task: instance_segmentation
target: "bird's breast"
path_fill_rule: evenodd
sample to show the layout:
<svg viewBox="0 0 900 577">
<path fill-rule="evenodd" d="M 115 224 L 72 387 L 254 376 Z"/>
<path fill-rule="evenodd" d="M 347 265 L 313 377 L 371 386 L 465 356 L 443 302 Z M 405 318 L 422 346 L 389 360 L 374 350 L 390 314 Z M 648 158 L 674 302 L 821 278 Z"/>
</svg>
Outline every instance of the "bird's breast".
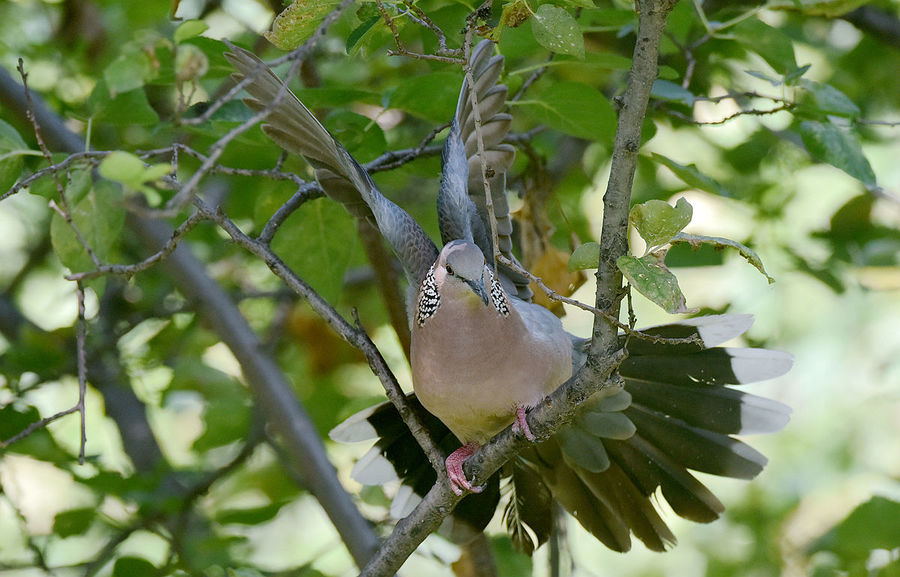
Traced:
<svg viewBox="0 0 900 577">
<path fill-rule="evenodd" d="M 445 302 L 434 316 L 421 326 L 413 326 L 411 348 L 411 361 L 415 391 L 423 406 L 444 422 L 462 442 L 476 441 L 484 442 L 514 421 L 516 406 L 533 407 L 571 375 L 571 347 L 560 325 L 559 332 L 562 339 L 531 334 L 516 311 L 505 318 L 489 307 L 473 308 L 470 303 L 462 303 L 457 307 Z"/>
</svg>

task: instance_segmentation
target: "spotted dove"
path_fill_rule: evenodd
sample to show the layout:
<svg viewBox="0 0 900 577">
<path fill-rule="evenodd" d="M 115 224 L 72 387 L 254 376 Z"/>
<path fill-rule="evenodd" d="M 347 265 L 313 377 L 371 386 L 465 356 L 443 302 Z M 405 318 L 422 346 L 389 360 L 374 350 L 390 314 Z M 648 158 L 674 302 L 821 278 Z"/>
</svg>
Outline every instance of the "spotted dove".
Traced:
<svg viewBox="0 0 900 577">
<path fill-rule="evenodd" d="M 443 169 L 437 203 L 443 247 L 440 251 L 416 221 L 379 191 L 371 178 L 264 63 L 248 51 L 231 45 L 228 57 L 250 96 L 245 102 L 255 111 L 269 110 L 263 131 L 286 151 L 306 157 L 324 191 L 356 216 L 375 223 L 404 267 L 410 284 L 408 310 L 412 336 L 411 361 L 415 393 L 408 400 L 427 409 L 426 425 L 439 444 L 451 453 L 446 464 L 455 491 L 482 491 L 466 480 L 461 464 L 477 447 L 511 424 L 531 439 L 524 413 L 565 381 L 585 360 L 586 341 L 567 334 L 557 316 L 530 301 L 527 279 L 508 266 L 494 266 L 494 247 L 512 261 L 511 225 L 504 178 L 516 151 L 503 141 L 511 119 L 503 110 L 507 88 L 497 83 L 504 62 L 487 40 L 474 47 L 469 62 L 475 86 L 464 82 L 443 152 Z M 769 350 L 724 348 L 717 346 L 745 332 L 753 321 L 749 315 L 717 315 L 646 329 L 660 337 L 696 337 L 695 343 L 675 345 L 621 338 L 629 354 L 619 370 L 625 386 L 605 389 L 584 403 L 573 421 L 548 440 L 530 446 L 489 481 L 483 493 L 465 496 L 454 514 L 470 530 L 482 531 L 499 503 L 498 476 L 511 479 L 505 520 L 515 543 L 529 553 L 547 539 L 552 528 L 552 502 L 557 501 L 600 541 L 617 552 L 630 549 L 632 534 L 656 551 L 676 542 L 651 501 L 658 489 L 679 516 L 699 522 L 711 522 L 725 507 L 689 470 L 745 479 L 757 476 L 767 459 L 732 434 L 777 432 L 789 419 L 788 406 L 726 386 L 773 378 L 788 371 L 793 361 L 789 354 Z M 393 407 L 386 403 L 356 414 L 331 432 L 334 439 L 348 442 L 377 437 L 376 446 L 355 466 L 354 475 L 364 483 L 381 483 L 397 475 L 405 481 L 391 509 L 401 515 L 432 486 L 437 476 Z M 479 148 L 484 150 L 494 214 L 493 224 L 486 206 Z M 480 130 L 476 130 L 475 105 L 480 113 Z"/>
</svg>

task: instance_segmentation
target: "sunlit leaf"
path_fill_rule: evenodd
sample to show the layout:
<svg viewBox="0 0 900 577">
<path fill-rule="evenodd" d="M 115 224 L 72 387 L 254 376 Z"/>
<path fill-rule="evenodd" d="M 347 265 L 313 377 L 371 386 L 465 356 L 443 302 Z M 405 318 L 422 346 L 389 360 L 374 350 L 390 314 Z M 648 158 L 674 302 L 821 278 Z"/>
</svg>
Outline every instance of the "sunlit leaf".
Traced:
<svg viewBox="0 0 900 577">
<path fill-rule="evenodd" d="M 124 184 L 129 187 L 136 188 L 143 183 L 144 163 L 140 158 L 130 152 L 122 151 L 114 151 L 107 156 L 100 164 L 98 169 L 101 176 L 108 179 Z"/>
<path fill-rule="evenodd" d="M 553 52 L 572 55 L 583 59 L 585 53 L 583 36 L 577 21 L 567 10 L 551 4 L 541 4 L 531 19 L 533 33 L 536 40 L 543 46 Z"/>
<path fill-rule="evenodd" d="M 340 0 L 296 0 L 278 15 L 273 22 L 271 31 L 264 32 L 264 36 L 273 44 L 283 50 L 291 50 L 297 47 L 311 36 L 326 15 L 332 11 Z"/>
<path fill-rule="evenodd" d="M 629 213 L 629 220 L 647 244 L 648 250 L 668 243 L 690 222 L 693 214 L 693 208 L 685 198 L 681 196 L 674 207 L 664 201 L 655 199 L 634 206 Z"/>
<path fill-rule="evenodd" d="M 686 305 L 685 297 L 681 291 L 676 277 L 665 266 L 657 256 L 651 254 L 639 258 L 629 255 L 624 255 L 617 260 L 617 266 L 630 284 L 642 294 L 670 314 L 690 312 Z"/>
<path fill-rule="evenodd" d="M 174 32 L 173 38 L 176 43 L 180 43 L 190 38 L 198 36 L 204 32 L 209 28 L 208 24 L 202 20 L 188 20 L 179 25 Z"/>
<path fill-rule="evenodd" d="M 767 273 L 760 257 L 751 249 L 742 243 L 726 238 L 701 235 L 691 234 L 681 232 L 675 238 L 671 240 L 671 244 L 682 243 L 687 243 L 696 248 L 703 244 L 710 245 L 718 249 L 732 248 L 738 251 L 740 255 L 756 268 L 765 276 L 770 284 L 776 280 Z"/>
<path fill-rule="evenodd" d="M 124 53 L 106 67 L 103 74 L 110 97 L 115 98 L 118 94 L 128 92 L 142 87 L 154 72 L 146 52 L 135 50 Z"/>
<path fill-rule="evenodd" d="M 800 134 L 807 150 L 815 160 L 829 164 L 838 168 L 857 179 L 866 185 L 872 187 L 876 185 L 876 177 L 868 161 L 864 155 L 858 139 L 850 132 L 827 122 L 805 121 L 800 124 Z"/>
</svg>

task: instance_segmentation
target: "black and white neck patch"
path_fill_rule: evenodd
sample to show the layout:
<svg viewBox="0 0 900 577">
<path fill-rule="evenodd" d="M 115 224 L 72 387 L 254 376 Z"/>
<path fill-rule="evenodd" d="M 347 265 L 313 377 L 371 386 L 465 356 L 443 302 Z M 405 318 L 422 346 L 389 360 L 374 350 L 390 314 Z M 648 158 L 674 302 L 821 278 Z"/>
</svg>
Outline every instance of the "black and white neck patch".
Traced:
<svg viewBox="0 0 900 577">
<path fill-rule="evenodd" d="M 509 308 L 510 304 L 507 296 L 500 283 L 495 278 L 492 271 L 488 270 L 490 277 L 490 296 L 495 308 L 500 316 L 507 317 L 510 312 Z"/>
<path fill-rule="evenodd" d="M 416 322 L 420 327 L 424 325 L 427 319 L 433 316 L 440 305 L 440 298 L 434 274 L 434 265 L 432 265 L 421 285 L 417 301 L 416 314 Z"/>
</svg>

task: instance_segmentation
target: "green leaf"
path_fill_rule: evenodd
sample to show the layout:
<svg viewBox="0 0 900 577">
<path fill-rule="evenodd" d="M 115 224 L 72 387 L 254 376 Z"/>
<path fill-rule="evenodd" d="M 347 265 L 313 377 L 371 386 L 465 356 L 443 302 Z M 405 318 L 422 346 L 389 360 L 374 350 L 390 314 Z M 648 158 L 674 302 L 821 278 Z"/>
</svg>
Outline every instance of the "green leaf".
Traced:
<svg viewBox="0 0 900 577">
<path fill-rule="evenodd" d="M 691 221 L 693 210 L 691 204 L 682 196 L 677 201 L 674 207 L 664 201 L 655 199 L 634 206 L 629 213 L 630 224 L 636 229 L 647 245 L 647 250 L 667 244 Z"/>
<path fill-rule="evenodd" d="M 617 266 L 633 287 L 646 297 L 671 314 L 691 312 L 686 306 L 685 297 L 681 291 L 676 278 L 655 255 L 646 255 L 639 258 L 629 255 L 624 255 L 617 260 Z"/>
<path fill-rule="evenodd" d="M 583 270 L 597 268 L 598 266 L 600 251 L 600 245 L 595 242 L 587 242 L 577 247 L 573 252 L 569 259 L 568 266 L 569 271 Z"/>
<path fill-rule="evenodd" d="M 263 34 L 273 45 L 283 50 L 292 50 L 297 47 L 312 35 L 323 19 L 338 4 L 340 0 L 296 0 L 276 17 L 272 25 L 272 30 Z"/>
<path fill-rule="evenodd" d="M 174 32 L 173 38 L 176 44 L 188 39 L 198 36 L 204 32 L 209 28 L 208 24 L 202 20 L 188 20 L 179 25 Z"/>
<path fill-rule="evenodd" d="M 256 525 L 267 522 L 275 517 L 285 504 L 284 502 L 279 502 L 253 508 L 239 509 L 228 509 L 218 512 L 215 516 L 215 521 L 220 524 L 231 524 Z"/>
<path fill-rule="evenodd" d="M 567 10 L 550 4 L 542 4 L 536 11 L 531 19 L 533 34 L 538 43 L 553 52 L 572 55 L 584 59 L 585 52 L 583 35 L 577 21 Z"/>
<path fill-rule="evenodd" d="M 180 45 L 176 53 L 175 64 L 174 69 L 177 81 L 182 82 L 186 82 L 204 77 L 209 72 L 209 58 L 203 50 L 203 49 L 191 43 Z"/>
<path fill-rule="evenodd" d="M 714 179 L 701 172 L 694 164 L 684 165 L 677 162 L 663 155 L 656 153 L 652 153 L 651 158 L 667 167 L 680 179 L 690 187 L 705 191 L 717 195 L 727 197 L 731 197 L 732 193 L 718 182 Z"/>
<path fill-rule="evenodd" d="M 114 565 L 112 577 L 155 577 L 158 573 L 156 567 L 144 558 L 129 556 L 125 556 L 117 559 Z"/>
<path fill-rule="evenodd" d="M 366 117 L 347 110 L 337 110 L 327 116 L 324 122 L 330 133 L 360 162 L 366 162 L 377 157 L 387 149 L 386 139 L 380 126 L 374 121 Z"/>
<path fill-rule="evenodd" d="M 101 79 L 95 87 L 88 102 L 88 108 L 92 110 L 93 118 L 97 121 L 119 126 L 138 125 L 150 125 L 159 123 L 159 118 L 154 109 L 150 106 L 143 88 L 120 93 L 112 97 L 105 81 Z"/>
<path fill-rule="evenodd" d="M 540 94 L 537 100 L 526 100 L 515 102 L 529 114 L 541 122 L 555 129 L 580 138 L 611 142 L 615 134 L 616 116 L 610 103 L 601 92 L 585 84 L 574 82 L 557 82 L 550 86 Z"/>
<path fill-rule="evenodd" d="M 749 50 L 756 53 L 763 58 L 772 69 L 784 76 L 798 70 L 792 41 L 782 30 L 774 28 L 755 18 L 751 18 L 744 21 L 733 28 L 738 40 Z"/>
<path fill-rule="evenodd" d="M 101 176 L 107 179 L 121 183 L 131 188 L 138 188 L 144 181 L 143 177 L 145 169 L 144 163 L 140 158 L 133 154 L 125 151 L 114 151 L 101 161 L 98 169 Z"/>
<path fill-rule="evenodd" d="M 40 428 L 5 448 L 3 453 L 12 453 L 28 455 L 40 460 L 56 463 L 70 464 L 72 457 L 59 446 L 46 428 Z M 41 420 L 41 416 L 37 409 L 31 406 L 25 407 L 21 410 L 17 410 L 13 403 L 0 408 L 0 440 L 7 441 L 27 428 Z M 70 417 L 77 419 L 77 414 Z"/>
<path fill-rule="evenodd" d="M 868 187 L 876 187 L 876 177 L 868 161 L 864 155 L 858 139 L 848 131 L 839 128 L 833 124 L 814 121 L 803 121 L 800 126 L 800 135 L 807 150 L 815 160 L 829 164 L 842 170 L 860 181 Z"/>
<path fill-rule="evenodd" d="M 804 79 L 798 84 L 812 95 L 813 104 L 818 111 L 825 114 L 855 118 L 860 115 L 860 108 L 842 92 L 836 88 L 830 85 Z"/>
<path fill-rule="evenodd" d="M 867 3 L 870 0 L 770 0 L 765 7 L 776 10 L 797 11 L 807 15 L 816 16 L 823 16 L 829 18 L 837 18 Z"/>
<path fill-rule="evenodd" d="M 55 516 L 53 528 L 53 533 L 62 538 L 66 538 L 71 536 L 84 534 L 89 528 L 96 516 L 97 512 L 95 507 L 68 510 L 59 513 Z"/>
<path fill-rule="evenodd" d="M 70 206 L 72 220 L 86 242 L 101 262 L 108 262 L 118 242 L 121 231 L 124 226 L 125 212 L 119 187 L 106 181 L 98 181 L 80 201 Z M 51 222 L 51 240 L 53 248 L 63 265 L 74 272 L 94 269 L 94 264 L 76 236 L 72 228 L 62 217 L 54 213 Z"/>
<path fill-rule="evenodd" d="M 103 76 L 111 98 L 115 98 L 118 94 L 128 92 L 143 87 L 146 81 L 152 77 L 153 71 L 150 61 L 146 53 L 142 51 L 133 50 L 122 54 L 105 68 Z"/>
<path fill-rule="evenodd" d="M 825 550 L 834 551 L 845 560 L 867 559 L 872 549 L 893 549 L 897 547 L 900 539 L 900 502 L 883 497 L 875 496 L 855 509 L 843 520 L 814 542 L 808 550 L 809 554 Z"/>
<path fill-rule="evenodd" d="M 23 166 L 23 159 L 21 154 L 15 154 L 19 151 L 28 151 L 28 147 L 17 131 L 11 125 L 0 119 L 0 195 L 12 187 L 21 174 Z"/>
<path fill-rule="evenodd" d="M 377 23 L 383 19 L 380 15 L 375 15 L 366 20 L 351 32 L 348 36 L 345 45 L 345 49 L 348 54 L 352 54 L 354 49 L 359 42 L 370 30 Z"/>
<path fill-rule="evenodd" d="M 696 97 L 689 91 L 680 85 L 670 81 L 661 79 L 657 79 L 652 87 L 651 96 L 659 100 L 681 103 L 689 106 L 693 106 Z"/>
<path fill-rule="evenodd" d="M 389 98 L 390 107 L 398 108 L 421 118 L 434 122 L 445 122 L 453 114 L 458 96 L 461 76 L 447 72 L 419 75 L 405 79 Z"/>
<path fill-rule="evenodd" d="M 775 282 L 775 279 L 768 274 L 759 256 L 751 249 L 745 245 L 739 242 L 725 238 L 691 234 L 681 232 L 675 238 L 670 241 L 672 244 L 683 243 L 689 243 L 692 247 L 697 248 L 704 243 L 712 246 L 717 249 L 731 248 L 735 249 L 752 265 L 760 271 L 767 279 L 770 284 Z"/>
<path fill-rule="evenodd" d="M 358 237 L 353 220 L 342 206 L 328 199 L 318 199 L 303 205 L 280 230 L 273 242 L 273 249 L 296 273 L 320 293 L 329 302 L 335 303 L 341 294 L 344 274 L 357 251 Z"/>
</svg>

